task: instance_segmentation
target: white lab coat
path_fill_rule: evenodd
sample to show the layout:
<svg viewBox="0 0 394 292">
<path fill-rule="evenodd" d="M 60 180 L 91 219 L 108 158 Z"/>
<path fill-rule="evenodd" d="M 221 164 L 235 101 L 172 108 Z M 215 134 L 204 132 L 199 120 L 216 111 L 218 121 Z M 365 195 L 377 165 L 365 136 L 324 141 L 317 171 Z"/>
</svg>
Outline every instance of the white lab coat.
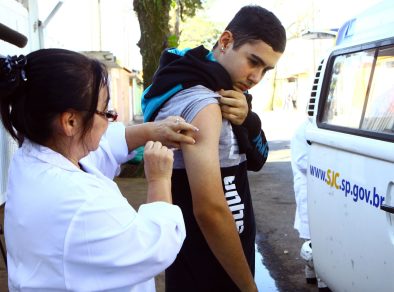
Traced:
<svg viewBox="0 0 394 292">
<path fill-rule="evenodd" d="M 142 205 L 137 213 L 127 202 L 112 179 L 121 163 L 126 161 L 128 157 L 124 126 L 115 122 L 109 127 L 96 152 L 81 160 L 84 172 L 58 153 L 48 148 L 26 141 L 15 154 L 10 165 L 6 207 L 5 208 L 5 235 L 7 248 L 9 291 L 155 291 L 154 277 L 173 262 L 180 249 L 185 237 L 185 228 L 181 211 L 177 206 L 162 202 L 158 202 Z"/>
<path fill-rule="evenodd" d="M 307 173 L 308 157 L 310 146 L 306 141 L 305 130 L 310 122 L 306 119 L 297 129 L 291 140 L 291 163 L 294 180 L 294 190 L 295 194 L 296 208 L 294 224 L 294 228 L 298 230 L 300 238 L 306 239 L 310 239 L 309 224 L 307 202 Z"/>
</svg>

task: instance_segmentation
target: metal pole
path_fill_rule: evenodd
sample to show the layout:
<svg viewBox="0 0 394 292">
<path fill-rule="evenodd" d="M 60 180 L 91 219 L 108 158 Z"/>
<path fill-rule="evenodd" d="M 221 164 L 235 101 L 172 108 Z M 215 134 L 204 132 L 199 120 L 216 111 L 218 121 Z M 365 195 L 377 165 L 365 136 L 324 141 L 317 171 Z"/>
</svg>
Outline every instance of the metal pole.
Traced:
<svg viewBox="0 0 394 292">
<path fill-rule="evenodd" d="M 40 48 L 44 48 L 44 30 L 45 28 L 55 15 L 63 4 L 63 1 L 58 1 L 58 2 L 54 8 L 52 10 L 46 19 L 43 21 L 38 20 L 38 28 L 39 40 Z"/>
</svg>

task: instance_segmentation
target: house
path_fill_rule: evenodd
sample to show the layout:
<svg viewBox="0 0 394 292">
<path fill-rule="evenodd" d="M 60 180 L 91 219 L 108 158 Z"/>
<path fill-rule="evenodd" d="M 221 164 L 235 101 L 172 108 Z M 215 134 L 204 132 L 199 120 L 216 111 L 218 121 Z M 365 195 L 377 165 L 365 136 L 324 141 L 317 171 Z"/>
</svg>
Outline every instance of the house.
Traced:
<svg viewBox="0 0 394 292">
<path fill-rule="evenodd" d="M 109 74 L 110 94 L 111 99 L 110 106 L 118 112 L 118 121 L 122 122 L 126 125 L 130 123 L 138 122 L 142 121 L 142 114 L 140 98 L 142 91 L 142 81 L 138 71 L 132 71 L 118 64 L 115 56 L 110 51 L 82 51 L 83 54 L 89 57 L 97 59 L 106 65 Z"/>
</svg>

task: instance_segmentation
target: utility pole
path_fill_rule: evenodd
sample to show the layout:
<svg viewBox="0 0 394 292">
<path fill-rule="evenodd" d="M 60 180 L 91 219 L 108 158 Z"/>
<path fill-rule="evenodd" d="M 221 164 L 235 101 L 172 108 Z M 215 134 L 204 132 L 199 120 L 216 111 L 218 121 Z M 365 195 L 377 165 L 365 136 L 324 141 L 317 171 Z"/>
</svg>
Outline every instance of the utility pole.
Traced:
<svg viewBox="0 0 394 292">
<path fill-rule="evenodd" d="M 54 8 L 52 10 L 46 19 L 43 21 L 38 20 L 38 26 L 39 40 L 40 48 L 44 48 L 44 30 L 48 24 L 53 18 L 63 4 L 63 1 L 58 1 L 58 2 Z M 33 0 L 35 1 L 37 0 Z"/>
<path fill-rule="evenodd" d="M 49 23 L 53 18 L 63 4 L 63 1 L 58 1 L 56 5 L 44 21 L 39 20 L 38 5 L 38 0 L 22 0 L 21 2 L 24 7 L 28 10 L 29 18 L 29 45 L 31 51 L 44 48 L 44 30 Z"/>
<path fill-rule="evenodd" d="M 102 51 L 103 44 L 102 43 L 102 23 L 101 6 L 101 0 L 98 0 L 98 7 L 97 5 L 98 13 L 98 27 L 99 33 L 98 31 L 99 37 L 99 51 Z"/>
</svg>

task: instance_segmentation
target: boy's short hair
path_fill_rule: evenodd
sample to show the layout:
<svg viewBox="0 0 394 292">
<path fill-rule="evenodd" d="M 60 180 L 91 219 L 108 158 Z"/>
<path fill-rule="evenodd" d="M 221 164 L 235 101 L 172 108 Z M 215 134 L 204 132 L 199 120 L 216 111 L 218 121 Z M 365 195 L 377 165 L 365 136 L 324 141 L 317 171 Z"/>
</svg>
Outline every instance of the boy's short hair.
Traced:
<svg viewBox="0 0 394 292">
<path fill-rule="evenodd" d="M 259 40 L 263 41 L 272 47 L 274 51 L 282 53 L 284 52 L 286 44 L 286 33 L 285 29 L 278 18 L 270 11 L 258 5 L 249 5 L 241 8 L 227 26 L 226 29 L 232 33 L 234 40 L 234 44 L 233 48 L 236 49 L 246 43 L 252 43 Z"/>
</svg>

